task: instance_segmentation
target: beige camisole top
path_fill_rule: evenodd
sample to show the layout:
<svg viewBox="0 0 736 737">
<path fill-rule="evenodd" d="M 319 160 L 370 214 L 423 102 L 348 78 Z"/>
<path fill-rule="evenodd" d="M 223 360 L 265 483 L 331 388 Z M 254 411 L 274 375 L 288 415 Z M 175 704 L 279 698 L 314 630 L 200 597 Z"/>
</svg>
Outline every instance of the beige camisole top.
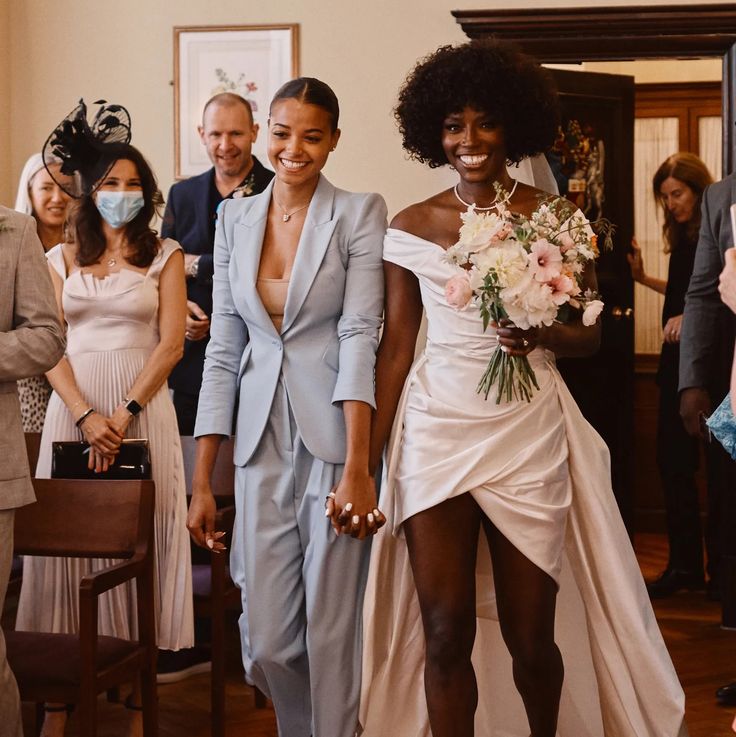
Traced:
<svg viewBox="0 0 736 737">
<path fill-rule="evenodd" d="M 259 277 L 256 284 L 257 290 L 261 300 L 267 312 L 271 318 L 277 331 L 281 330 L 289 283 L 289 279 L 272 279 Z"/>
</svg>

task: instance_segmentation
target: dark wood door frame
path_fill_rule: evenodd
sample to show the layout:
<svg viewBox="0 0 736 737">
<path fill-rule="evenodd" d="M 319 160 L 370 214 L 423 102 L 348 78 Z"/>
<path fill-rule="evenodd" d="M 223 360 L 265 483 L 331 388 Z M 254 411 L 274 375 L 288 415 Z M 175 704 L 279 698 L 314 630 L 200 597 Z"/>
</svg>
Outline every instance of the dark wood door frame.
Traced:
<svg viewBox="0 0 736 737">
<path fill-rule="evenodd" d="M 493 36 L 512 41 L 544 63 L 578 63 L 586 61 L 615 61 L 660 58 L 686 59 L 708 57 L 721 57 L 723 65 L 722 98 L 723 138 L 723 175 L 733 172 L 736 165 L 736 3 L 722 4 L 572 8 L 552 8 L 517 10 L 457 10 L 451 12 L 469 38 Z"/>
</svg>

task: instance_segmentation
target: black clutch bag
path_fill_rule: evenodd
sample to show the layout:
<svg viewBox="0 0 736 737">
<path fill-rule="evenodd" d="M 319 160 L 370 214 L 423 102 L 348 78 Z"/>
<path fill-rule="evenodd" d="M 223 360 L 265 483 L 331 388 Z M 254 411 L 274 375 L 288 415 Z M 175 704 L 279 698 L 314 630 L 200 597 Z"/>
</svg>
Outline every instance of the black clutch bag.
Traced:
<svg viewBox="0 0 736 737">
<path fill-rule="evenodd" d="M 113 465 L 105 472 L 96 473 L 88 468 L 90 445 L 84 441 L 60 441 L 52 442 L 52 459 L 51 478 L 66 479 L 92 479 L 137 480 L 151 478 L 151 467 L 148 443 L 148 439 L 123 439 Z"/>
</svg>

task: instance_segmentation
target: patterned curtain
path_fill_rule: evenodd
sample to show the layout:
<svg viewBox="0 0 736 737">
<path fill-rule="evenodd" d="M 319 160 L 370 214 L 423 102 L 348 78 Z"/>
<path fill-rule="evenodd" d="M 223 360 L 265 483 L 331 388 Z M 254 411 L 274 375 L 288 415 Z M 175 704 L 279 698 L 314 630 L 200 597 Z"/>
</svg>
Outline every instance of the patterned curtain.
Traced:
<svg viewBox="0 0 736 737">
<path fill-rule="evenodd" d="M 661 215 L 657 210 L 651 188 L 652 177 L 661 163 L 670 155 L 678 151 L 679 143 L 678 118 L 637 118 L 635 122 L 634 155 L 634 169 L 635 235 L 642 250 L 646 272 L 650 275 L 667 279 L 668 257 L 664 252 L 661 231 L 662 224 Z M 660 352 L 662 338 L 661 329 L 661 314 L 663 303 L 663 296 L 639 284 L 635 284 L 634 304 L 635 314 L 635 353 L 656 354 Z"/>
</svg>

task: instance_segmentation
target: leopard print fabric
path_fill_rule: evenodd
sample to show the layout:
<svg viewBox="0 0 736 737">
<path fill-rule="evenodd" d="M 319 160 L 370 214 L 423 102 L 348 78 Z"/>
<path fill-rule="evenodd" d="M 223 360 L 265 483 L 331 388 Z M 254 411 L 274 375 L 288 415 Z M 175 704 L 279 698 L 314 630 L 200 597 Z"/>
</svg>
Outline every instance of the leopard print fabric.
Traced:
<svg viewBox="0 0 736 737">
<path fill-rule="evenodd" d="M 45 376 L 39 376 L 22 379 L 17 382 L 23 428 L 24 432 L 42 432 L 48 403 L 52 389 Z"/>
</svg>

